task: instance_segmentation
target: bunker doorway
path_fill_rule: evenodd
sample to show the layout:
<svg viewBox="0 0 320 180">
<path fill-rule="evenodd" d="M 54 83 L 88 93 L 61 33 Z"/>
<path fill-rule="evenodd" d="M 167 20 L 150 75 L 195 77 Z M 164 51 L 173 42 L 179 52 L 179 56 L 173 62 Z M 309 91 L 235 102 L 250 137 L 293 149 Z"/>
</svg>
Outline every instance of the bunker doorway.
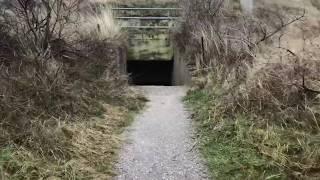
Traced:
<svg viewBox="0 0 320 180">
<path fill-rule="evenodd" d="M 129 75 L 130 83 L 130 84 L 135 85 L 146 85 L 167 86 L 171 86 L 173 82 L 173 78 L 174 62 L 173 60 L 169 61 L 164 61 L 150 60 L 146 61 L 140 60 L 130 60 L 128 61 L 127 62 L 127 71 Z"/>
</svg>

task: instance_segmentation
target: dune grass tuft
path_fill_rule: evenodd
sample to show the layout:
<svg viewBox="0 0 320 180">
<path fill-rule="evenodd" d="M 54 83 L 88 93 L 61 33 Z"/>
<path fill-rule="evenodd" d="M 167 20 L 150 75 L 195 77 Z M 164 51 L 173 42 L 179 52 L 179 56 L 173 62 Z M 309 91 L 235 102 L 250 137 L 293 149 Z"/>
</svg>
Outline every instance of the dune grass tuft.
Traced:
<svg viewBox="0 0 320 180">
<path fill-rule="evenodd" d="M 100 7 L 99 12 L 87 14 L 81 17 L 82 20 L 81 20 L 79 33 L 84 37 L 89 37 L 94 38 L 98 40 L 104 40 L 109 39 L 118 40 L 123 36 L 123 32 L 121 32 L 121 28 L 119 24 L 114 18 L 113 12 L 112 12 L 110 8 L 101 8 Z"/>
</svg>

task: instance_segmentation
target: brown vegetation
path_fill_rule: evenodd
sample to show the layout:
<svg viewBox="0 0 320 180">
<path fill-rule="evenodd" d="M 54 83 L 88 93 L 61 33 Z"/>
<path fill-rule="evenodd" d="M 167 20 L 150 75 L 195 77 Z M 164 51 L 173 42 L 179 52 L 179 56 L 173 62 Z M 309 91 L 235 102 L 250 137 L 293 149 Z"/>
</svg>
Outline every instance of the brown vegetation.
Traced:
<svg viewBox="0 0 320 180">
<path fill-rule="evenodd" d="M 79 137 L 95 143 L 95 138 L 105 138 L 106 146 L 110 145 L 109 150 L 114 151 L 112 143 L 108 143 L 109 137 L 123 127 L 128 116 L 124 114 L 118 122 L 112 118 L 97 121 L 89 120 L 94 116 L 104 116 L 105 111 L 120 105 L 126 113 L 126 109 L 135 110 L 141 105 L 135 96 L 127 87 L 127 79 L 119 72 L 119 49 L 125 45 L 125 40 L 121 34 L 120 30 L 110 17 L 87 14 L 85 18 L 80 14 L 80 5 L 78 0 L 69 1 L 61 0 L 46 0 L 40 1 L 26 0 L 2 1 L 0 20 L 0 148 L 9 150 L 8 158 L 0 150 L 0 177 L 21 179 L 24 175 L 28 179 L 38 179 L 56 175 L 53 171 L 60 169 L 58 177 L 68 179 L 75 175 L 66 167 L 65 172 L 61 171 L 68 161 L 72 159 L 76 152 L 81 153 L 76 157 L 86 157 L 90 154 L 81 154 L 83 150 L 72 148 L 79 139 L 74 137 L 82 136 L 83 131 L 87 132 L 85 136 L 89 135 L 91 127 L 87 126 L 81 126 L 75 124 L 86 124 L 90 122 L 96 122 L 106 127 L 101 128 L 93 127 L 97 132 L 106 133 L 104 136 L 92 136 L 93 140 L 88 137 Z M 83 142 L 82 146 L 91 146 L 87 142 Z M 82 31 L 85 24 L 87 31 Z M 70 166 L 74 171 L 80 170 Z M 49 168 L 51 173 L 45 173 Z M 69 125 L 74 129 L 68 130 Z M 45 164 L 47 160 L 53 162 Z M 106 103 L 114 106 L 105 106 Z M 77 125 L 80 130 L 75 130 Z M 110 161 L 105 163 L 110 166 Z"/>
<path fill-rule="evenodd" d="M 310 23 L 315 19 L 310 19 L 305 15 L 310 15 L 309 11 L 298 8 L 288 7 L 270 2 L 260 2 L 254 15 L 249 17 L 229 6 L 222 0 L 213 0 L 209 1 L 199 0 L 190 1 L 186 0 L 183 4 L 185 10 L 182 25 L 175 36 L 177 45 L 186 56 L 193 70 L 197 87 L 203 89 L 208 93 L 214 94 L 214 107 L 208 107 L 212 123 L 211 128 L 212 134 L 225 126 L 236 123 L 239 116 L 247 118 L 248 128 L 245 132 L 247 137 L 240 141 L 248 143 L 259 153 L 279 166 L 288 178 L 312 178 L 319 177 L 320 158 L 319 143 L 320 123 L 319 98 L 320 90 L 319 71 L 320 63 L 317 49 L 320 45 L 316 41 L 319 37 L 319 23 Z M 294 43 L 303 48 L 291 48 Z M 294 42 L 293 38 L 301 38 L 301 40 Z"/>
</svg>

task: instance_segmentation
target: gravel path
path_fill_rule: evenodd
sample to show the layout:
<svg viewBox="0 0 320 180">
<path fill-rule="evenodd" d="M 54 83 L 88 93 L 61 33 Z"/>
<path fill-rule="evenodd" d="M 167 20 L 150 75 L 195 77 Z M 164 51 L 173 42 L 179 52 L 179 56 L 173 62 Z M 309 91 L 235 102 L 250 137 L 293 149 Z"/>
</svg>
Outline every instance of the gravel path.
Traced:
<svg viewBox="0 0 320 180">
<path fill-rule="evenodd" d="M 120 159 L 117 167 L 119 175 L 114 179 L 119 180 L 198 180 L 207 179 L 204 166 L 200 160 L 196 151 L 193 147 L 195 143 L 192 138 L 193 132 L 192 124 L 187 111 L 185 110 L 182 99 L 186 92 L 186 88 L 180 87 L 145 86 L 147 87 L 137 87 L 144 92 L 150 101 L 147 105 L 145 112 L 138 116 L 136 120 L 130 128 L 124 134 L 127 140 L 120 155 Z"/>
</svg>

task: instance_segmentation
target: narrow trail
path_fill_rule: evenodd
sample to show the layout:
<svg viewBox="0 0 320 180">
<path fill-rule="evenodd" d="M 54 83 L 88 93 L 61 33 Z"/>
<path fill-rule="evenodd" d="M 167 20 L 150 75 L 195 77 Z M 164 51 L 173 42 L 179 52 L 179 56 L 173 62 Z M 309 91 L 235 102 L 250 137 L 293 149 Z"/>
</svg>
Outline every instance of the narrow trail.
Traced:
<svg viewBox="0 0 320 180">
<path fill-rule="evenodd" d="M 182 87 L 173 87 L 150 86 L 146 87 L 137 87 L 144 92 L 150 101 L 147 105 L 147 109 L 142 114 L 138 116 L 133 124 L 124 134 L 127 140 L 120 154 L 120 159 L 117 167 L 119 175 L 114 179 L 119 180 L 196 180 L 207 179 L 206 172 L 197 152 L 193 147 L 195 143 L 192 137 L 194 133 L 189 115 L 183 104 L 182 99 L 186 92 L 186 88 Z"/>
</svg>

